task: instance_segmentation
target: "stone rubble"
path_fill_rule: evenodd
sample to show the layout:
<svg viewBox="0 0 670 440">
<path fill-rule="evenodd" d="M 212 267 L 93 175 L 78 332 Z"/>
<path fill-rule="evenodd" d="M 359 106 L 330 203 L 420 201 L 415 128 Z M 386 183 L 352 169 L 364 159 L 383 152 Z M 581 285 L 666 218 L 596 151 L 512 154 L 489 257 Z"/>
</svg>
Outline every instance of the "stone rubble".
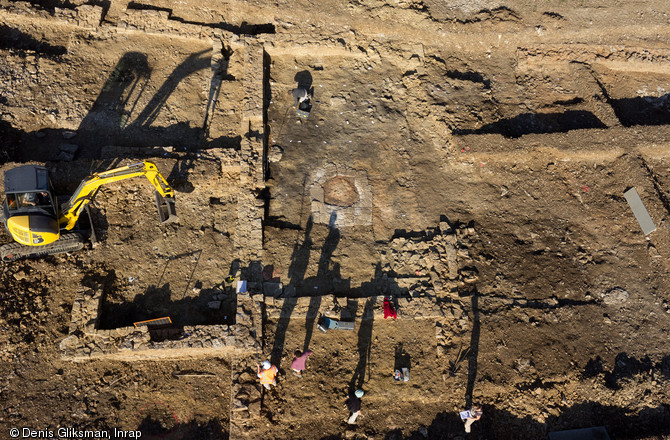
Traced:
<svg viewBox="0 0 670 440">
<path fill-rule="evenodd" d="M 327 316 L 344 320 L 359 320 L 364 309 L 356 306 L 361 298 L 345 298 L 328 295 L 322 296 L 318 308 L 311 307 L 313 297 L 280 297 L 282 283 L 270 282 L 262 283 L 248 282 L 248 293 L 238 294 L 238 309 L 234 325 L 185 326 L 179 337 L 154 342 L 147 327 L 126 327 L 108 330 L 98 328 L 100 306 L 103 296 L 102 290 L 83 290 L 78 293 L 73 304 L 69 336 L 62 341 L 60 348 L 63 358 L 79 360 L 100 357 L 109 357 L 131 359 L 169 358 L 215 355 L 219 352 L 258 353 L 262 334 L 262 308 L 267 319 L 287 318 L 281 312 L 289 309 L 292 317 L 310 317 Z M 470 324 L 462 297 L 468 295 L 469 288 L 478 278 L 467 251 L 475 232 L 473 228 L 461 226 L 454 230 L 445 227 L 430 229 L 419 239 L 398 237 L 389 242 L 390 251 L 383 256 L 384 277 L 391 283 L 406 291 L 397 291 L 393 298 L 399 318 L 434 319 L 439 354 L 452 347 L 457 338 L 467 332 Z M 383 319 L 382 307 L 375 307 L 373 319 Z M 218 299 L 208 302 L 208 307 L 217 308 L 222 304 Z M 291 307 L 283 307 L 286 300 L 293 303 Z M 376 301 L 381 304 L 384 296 L 377 296 Z"/>
<path fill-rule="evenodd" d="M 416 237 L 414 233 L 396 237 L 381 250 L 382 258 L 382 271 L 387 275 L 396 295 L 410 295 L 412 299 L 411 312 L 404 313 L 416 317 L 428 317 L 437 319 L 435 325 L 438 357 L 462 343 L 467 345 L 463 339 L 469 332 L 471 325 L 467 312 L 467 300 L 478 279 L 476 266 L 469 253 L 469 249 L 476 238 L 476 231 L 474 227 L 463 224 L 450 225 L 447 221 L 442 221 L 437 228 L 428 228 Z M 424 299 L 427 304 L 417 303 L 417 299 Z M 398 312 L 403 313 L 403 306 Z M 439 309 L 439 313 L 433 309 Z"/>
<path fill-rule="evenodd" d="M 83 360 L 103 357 L 125 360 L 163 359 L 209 356 L 225 356 L 235 352 L 248 354 L 259 351 L 260 307 L 250 299 L 245 303 L 244 299 L 238 300 L 238 311 L 234 325 L 185 326 L 176 338 L 153 341 L 151 333 L 146 326 L 135 327 L 131 326 L 107 330 L 97 328 L 99 320 L 99 312 L 104 292 L 100 290 L 83 290 L 77 294 L 73 304 L 69 335 L 60 344 L 61 355 L 64 359 L 75 360 Z"/>
</svg>

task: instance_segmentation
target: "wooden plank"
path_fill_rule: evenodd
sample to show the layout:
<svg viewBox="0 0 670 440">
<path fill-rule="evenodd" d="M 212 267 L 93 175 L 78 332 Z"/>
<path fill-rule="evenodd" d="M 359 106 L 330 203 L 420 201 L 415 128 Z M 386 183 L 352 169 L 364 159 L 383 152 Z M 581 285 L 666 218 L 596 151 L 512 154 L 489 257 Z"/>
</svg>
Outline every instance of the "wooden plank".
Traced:
<svg viewBox="0 0 670 440">
<path fill-rule="evenodd" d="M 154 329 L 167 327 L 172 325 L 171 317 L 164 317 L 148 320 L 133 323 L 136 328 L 140 326 L 145 325 L 150 329 Z"/>
</svg>

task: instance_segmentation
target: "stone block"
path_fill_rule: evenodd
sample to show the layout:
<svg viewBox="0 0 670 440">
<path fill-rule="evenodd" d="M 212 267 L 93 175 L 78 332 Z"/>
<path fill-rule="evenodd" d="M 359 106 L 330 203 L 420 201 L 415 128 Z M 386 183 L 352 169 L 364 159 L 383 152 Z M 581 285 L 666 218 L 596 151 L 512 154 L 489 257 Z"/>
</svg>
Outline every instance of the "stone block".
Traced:
<svg viewBox="0 0 670 440">
<path fill-rule="evenodd" d="M 95 320 L 89 320 L 84 324 L 82 330 L 83 328 L 84 333 L 89 334 L 94 334 L 96 333 L 95 324 Z"/>
<path fill-rule="evenodd" d="M 324 198 L 324 190 L 322 185 L 318 183 L 314 183 L 310 188 L 310 195 L 312 199 L 312 200 L 317 201 L 323 202 Z"/>
<path fill-rule="evenodd" d="M 60 350 L 63 351 L 73 351 L 77 349 L 81 344 L 80 339 L 73 335 L 71 335 L 63 339 L 59 345 Z"/>
<path fill-rule="evenodd" d="M 238 342 L 238 338 L 234 336 L 225 336 L 222 341 L 225 346 L 235 347 L 235 346 L 239 345 Z"/>
<path fill-rule="evenodd" d="M 625 192 L 624 195 L 631 209 L 641 228 L 644 235 L 647 235 L 656 230 L 656 226 L 651 218 L 638 193 L 635 188 L 631 188 Z"/>
</svg>

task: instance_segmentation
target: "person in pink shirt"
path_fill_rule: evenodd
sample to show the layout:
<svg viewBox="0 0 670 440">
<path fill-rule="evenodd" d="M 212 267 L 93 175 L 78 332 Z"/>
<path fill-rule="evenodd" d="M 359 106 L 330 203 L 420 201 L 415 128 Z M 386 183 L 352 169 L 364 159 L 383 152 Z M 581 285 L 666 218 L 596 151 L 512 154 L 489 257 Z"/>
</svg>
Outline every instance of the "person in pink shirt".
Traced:
<svg viewBox="0 0 670 440">
<path fill-rule="evenodd" d="M 294 354 L 294 358 L 291 365 L 294 375 L 299 376 L 297 377 L 302 377 L 302 371 L 306 369 L 306 361 L 308 356 L 312 354 L 312 351 L 308 350 L 301 352 L 300 350 L 296 350 Z"/>
</svg>

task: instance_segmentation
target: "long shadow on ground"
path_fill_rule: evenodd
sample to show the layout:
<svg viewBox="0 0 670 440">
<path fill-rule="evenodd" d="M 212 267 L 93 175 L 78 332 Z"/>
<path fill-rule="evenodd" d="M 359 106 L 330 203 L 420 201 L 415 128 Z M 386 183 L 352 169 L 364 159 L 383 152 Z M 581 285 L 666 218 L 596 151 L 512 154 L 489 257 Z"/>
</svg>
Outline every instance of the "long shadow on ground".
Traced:
<svg viewBox="0 0 670 440">
<path fill-rule="evenodd" d="M 437 415 L 429 426 L 414 431 L 404 436 L 399 429 L 378 433 L 386 440 L 445 440 L 449 439 L 506 440 L 546 440 L 551 432 L 599 426 L 605 426 L 611 440 L 664 440 L 670 438 L 670 405 L 666 404 L 645 409 L 636 414 L 632 414 L 625 408 L 603 405 L 599 403 L 586 401 L 572 406 L 559 408 L 560 414 L 556 416 L 549 416 L 543 424 L 529 416 L 520 417 L 506 410 L 500 410 L 490 405 L 483 405 L 484 417 L 472 425 L 472 433 L 466 436 L 463 423 L 457 413 L 442 412 Z M 343 437 L 327 436 L 320 440 L 333 440 Z M 379 437 L 374 433 L 375 438 Z"/>
<path fill-rule="evenodd" d="M 458 135 L 481 134 L 501 134 L 506 137 L 511 138 L 517 138 L 529 134 L 554 133 L 560 133 L 578 129 L 599 128 L 607 128 L 605 124 L 592 113 L 584 110 L 571 110 L 561 113 L 528 113 L 505 119 L 488 124 L 478 129 L 455 129 L 453 133 Z"/>
</svg>

